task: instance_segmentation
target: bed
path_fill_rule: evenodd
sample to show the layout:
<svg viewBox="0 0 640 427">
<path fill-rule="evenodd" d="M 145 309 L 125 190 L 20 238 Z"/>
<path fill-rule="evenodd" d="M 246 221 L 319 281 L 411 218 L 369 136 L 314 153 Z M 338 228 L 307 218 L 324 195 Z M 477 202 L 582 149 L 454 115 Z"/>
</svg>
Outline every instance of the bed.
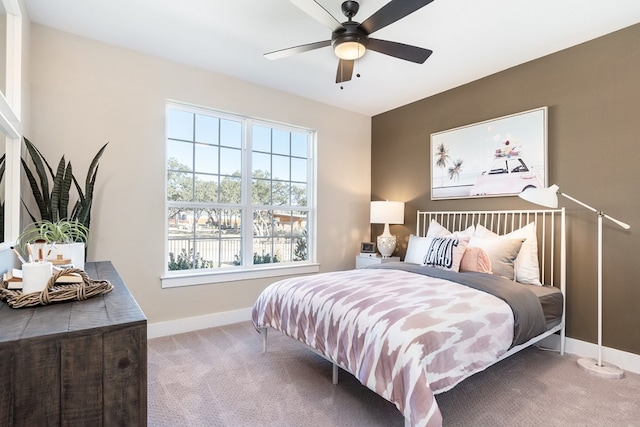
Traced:
<svg viewBox="0 0 640 427">
<path fill-rule="evenodd" d="M 305 344 L 333 364 L 333 382 L 337 383 L 338 367 L 353 375 L 364 385 L 396 405 L 405 418 L 405 426 L 441 426 L 443 421 L 435 396 L 450 389 L 468 377 L 555 333 L 560 334 L 560 352 L 564 353 L 566 284 L 565 209 L 541 210 L 430 212 L 418 211 L 416 233 L 410 236 L 404 261 L 385 263 L 363 269 L 325 273 L 282 280 L 269 286 L 261 293 L 252 310 L 252 322 L 263 337 L 263 351 L 267 351 L 267 329 L 272 328 Z"/>
</svg>

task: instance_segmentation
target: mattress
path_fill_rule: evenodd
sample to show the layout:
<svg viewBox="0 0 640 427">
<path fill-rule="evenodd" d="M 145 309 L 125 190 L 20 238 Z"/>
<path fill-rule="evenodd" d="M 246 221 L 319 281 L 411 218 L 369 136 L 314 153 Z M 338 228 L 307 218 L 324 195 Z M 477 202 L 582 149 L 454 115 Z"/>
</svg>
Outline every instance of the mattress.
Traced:
<svg viewBox="0 0 640 427">
<path fill-rule="evenodd" d="M 547 329 L 551 329 L 561 323 L 564 304 L 564 298 L 560 289 L 555 287 L 549 286 L 523 285 L 532 291 L 538 298 L 541 304 L 545 318 L 545 321 L 547 325 Z"/>
</svg>

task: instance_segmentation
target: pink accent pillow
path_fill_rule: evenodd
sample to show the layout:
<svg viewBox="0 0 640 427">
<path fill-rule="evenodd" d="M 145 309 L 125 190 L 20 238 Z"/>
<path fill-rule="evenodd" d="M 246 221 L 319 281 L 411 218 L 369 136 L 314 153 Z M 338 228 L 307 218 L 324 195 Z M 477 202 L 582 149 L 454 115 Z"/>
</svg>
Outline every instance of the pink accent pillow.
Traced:
<svg viewBox="0 0 640 427">
<path fill-rule="evenodd" d="M 467 247 L 463 255 L 459 268 L 459 272 L 471 272 L 492 273 L 491 261 L 488 254 L 480 247 Z"/>
</svg>

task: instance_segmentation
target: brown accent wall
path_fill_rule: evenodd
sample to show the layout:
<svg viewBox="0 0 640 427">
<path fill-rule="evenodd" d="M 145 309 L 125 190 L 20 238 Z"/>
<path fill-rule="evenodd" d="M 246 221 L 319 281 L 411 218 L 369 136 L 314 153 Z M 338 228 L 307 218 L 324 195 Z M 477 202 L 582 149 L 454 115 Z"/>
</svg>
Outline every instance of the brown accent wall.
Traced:
<svg viewBox="0 0 640 427">
<path fill-rule="evenodd" d="M 399 255 L 404 256 L 408 235 L 415 232 L 415 210 L 533 208 L 531 204 L 514 197 L 431 201 L 429 134 L 543 106 L 548 106 L 548 174 L 550 183 L 557 183 L 564 192 L 632 226 L 627 232 L 607 220 L 604 225 L 604 243 L 603 342 L 605 346 L 640 354 L 640 179 L 640 23 L 625 29 L 373 117 L 372 124 L 372 200 L 388 199 L 406 201 L 405 224 L 391 226 L 392 233 L 400 237 Z M 569 337 L 590 342 L 597 342 L 597 216 L 562 197 L 559 204 L 567 208 L 568 250 L 567 333 Z M 374 225 L 371 236 L 381 234 L 382 228 Z"/>
</svg>

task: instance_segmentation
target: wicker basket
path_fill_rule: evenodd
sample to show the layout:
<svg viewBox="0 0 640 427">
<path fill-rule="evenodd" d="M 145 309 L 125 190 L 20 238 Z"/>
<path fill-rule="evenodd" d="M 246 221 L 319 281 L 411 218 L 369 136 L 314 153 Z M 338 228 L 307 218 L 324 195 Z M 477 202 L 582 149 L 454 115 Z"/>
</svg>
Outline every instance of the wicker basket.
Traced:
<svg viewBox="0 0 640 427">
<path fill-rule="evenodd" d="M 52 303 L 76 300 L 84 300 L 94 296 L 110 292 L 113 288 L 112 284 L 107 280 L 94 280 L 90 278 L 85 271 L 74 268 L 68 268 L 56 272 L 52 275 L 43 291 L 23 294 L 21 290 L 11 290 L 7 289 L 7 283 L 4 281 L 0 287 L 0 298 L 6 301 L 8 305 L 14 308 L 30 307 L 43 305 L 47 305 Z M 61 284 L 55 283 L 58 278 L 73 273 L 80 275 L 83 283 Z"/>
</svg>

